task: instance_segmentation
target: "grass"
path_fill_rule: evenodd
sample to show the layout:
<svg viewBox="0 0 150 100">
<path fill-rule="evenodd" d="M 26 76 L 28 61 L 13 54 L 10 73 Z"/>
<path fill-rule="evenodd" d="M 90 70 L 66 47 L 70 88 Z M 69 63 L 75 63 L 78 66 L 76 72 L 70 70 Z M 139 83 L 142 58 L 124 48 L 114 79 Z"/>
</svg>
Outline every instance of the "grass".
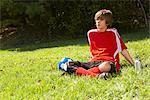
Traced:
<svg viewBox="0 0 150 100">
<path fill-rule="evenodd" d="M 150 46 L 150 39 L 146 37 L 146 33 L 142 33 L 126 34 L 122 36 L 126 43 L 129 49 L 128 49 L 132 56 L 139 55 L 141 60 L 143 64 L 143 68 L 141 72 L 138 72 L 131 66 L 121 57 L 121 62 L 123 66 L 121 74 L 115 77 L 111 77 L 107 80 L 98 79 L 94 78 L 86 77 L 80 77 L 72 75 L 61 76 L 61 72 L 57 70 L 57 64 L 62 57 L 69 57 L 75 60 L 84 61 L 89 61 L 89 48 L 86 39 L 81 39 L 61 41 L 33 45 L 29 45 L 16 48 L 9 48 L 0 50 L 0 100 L 18 100 L 22 99 L 29 100 L 38 100 L 36 99 L 45 100 L 104 100 L 149 100 L 150 96 L 150 50 L 149 52 Z"/>
</svg>

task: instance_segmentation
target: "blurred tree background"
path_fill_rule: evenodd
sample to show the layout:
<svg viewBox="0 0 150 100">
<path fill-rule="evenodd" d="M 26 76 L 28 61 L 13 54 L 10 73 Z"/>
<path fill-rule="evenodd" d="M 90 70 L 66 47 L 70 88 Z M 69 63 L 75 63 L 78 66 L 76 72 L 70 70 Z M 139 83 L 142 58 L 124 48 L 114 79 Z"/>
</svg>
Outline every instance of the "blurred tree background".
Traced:
<svg viewBox="0 0 150 100">
<path fill-rule="evenodd" d="M 116 27 L 121 33 L 125 33 L 131 31 L 147 30 L 148 32 L 149 26 L 149 22 L 150 16 L 149 7 L 150 1 L 148 0 L 0 0 L 0 40 L 1 44 L 8 45 L 13 45 L 13 46 L 25 44 L 36 43 L 47 42 L 52 40 L 65 39 L 69 39 L 85 37 L 88 30 L 92 28 L 95 28 L 94 15 L 98 10 L 103 9 L 110 9 L 113 13 L 114 19 L 112 27 Z"/>
</svg>

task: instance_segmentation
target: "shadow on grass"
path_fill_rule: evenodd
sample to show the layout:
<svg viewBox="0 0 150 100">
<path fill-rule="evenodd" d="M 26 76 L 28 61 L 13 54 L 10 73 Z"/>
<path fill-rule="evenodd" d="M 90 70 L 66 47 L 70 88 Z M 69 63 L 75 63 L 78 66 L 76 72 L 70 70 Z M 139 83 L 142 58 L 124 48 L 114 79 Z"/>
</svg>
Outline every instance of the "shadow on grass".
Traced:
<svg viewBox="0 0 150 100">
<path fill-rule="evenodd" d="M 128 41 L 132 42 L 133 41 L 137 41 L 147 39 L 149 38 L 150 34 L 148 31 L 141 31 L 137 32 L 132 32 L 125 34 L 122 35 L 121 37 L 122 37 L 124 42 L 127 43 Z"/>
<path fill-rule="evenodd" d="M 52 41 L 45 43 L 41 43 L 26 45 L 10 46 L 5 47 L 1 47 L 0 49 L 2 50 L 17 51 L 21 52 L 26 51 L 32 51 L 37 49 L 48 48 L 60 47 L 72 45 L 79 45 L 83 46 L 84 45 L 88 45 L 88 43 L 87 38 L 78 38 L 80 39 L 65 40 L 60 40 Z M 132 32 L 124 34 L 121 35 L 121 36 L 123 39 L 125 43 L 131 41 L 137 41 L 147 39 L 149 37 L 149 33 L 148 32 L 144 32 L 145 31 L 141 32 Z"/>
<path fill-rule="evenodd" d="M 4 47 L 0 48 L 2 50 L 17 51 L 21 52 L 26 51 L 32 51 L 37 49 L 48 48 L 62 47 L 72 45 L 79 45 L 83 46 L 84 45 L 88 45 L 88 42 L 86 38 L 81 38 L 79 39 L 65 40 L 61 40 L 57 41 L 59 40 L 53 41 L 52 41 L 44 43 L 40 43 L 34 44 L 24 45 L 12 46 Z"/>
</svg>

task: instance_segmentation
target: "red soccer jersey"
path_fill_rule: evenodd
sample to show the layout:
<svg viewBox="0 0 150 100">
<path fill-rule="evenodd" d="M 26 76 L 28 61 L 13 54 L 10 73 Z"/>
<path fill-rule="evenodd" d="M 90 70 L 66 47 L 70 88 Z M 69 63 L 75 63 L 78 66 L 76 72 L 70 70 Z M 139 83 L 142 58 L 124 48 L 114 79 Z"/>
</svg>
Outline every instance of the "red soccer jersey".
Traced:
<svg viewBox="0 0 150 100">
<path fill-rule="evenodd" d="M 93 29 L 88 31 L 88 39 L 90 47 L 91 57 L 91 61 L 111 61 L 115 63 L 117 71 L 120 69 L 119 56 L 119 51 L 120 53 L 123 49 L 127 49 L 127 48 L 122 40 L 119 35 L 116 29 L 108 29 L 104 32 L 98 32 L 98 30 L 97 29 Z"/>
</svg>

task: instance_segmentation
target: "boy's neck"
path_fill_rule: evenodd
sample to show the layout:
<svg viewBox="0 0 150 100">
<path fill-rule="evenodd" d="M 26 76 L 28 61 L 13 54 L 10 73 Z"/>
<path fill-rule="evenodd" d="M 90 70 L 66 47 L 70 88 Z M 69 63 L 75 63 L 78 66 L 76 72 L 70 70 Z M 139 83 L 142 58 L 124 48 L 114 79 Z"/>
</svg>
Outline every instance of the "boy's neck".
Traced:
<svg viewBox="0 0 150 100">
<path fill-rule="evenodd" d="M 105 32 L 107 30 L 107 26 L 106 28 L 97 29 L 99 33 L 100 32 Z"/>
</svg>

